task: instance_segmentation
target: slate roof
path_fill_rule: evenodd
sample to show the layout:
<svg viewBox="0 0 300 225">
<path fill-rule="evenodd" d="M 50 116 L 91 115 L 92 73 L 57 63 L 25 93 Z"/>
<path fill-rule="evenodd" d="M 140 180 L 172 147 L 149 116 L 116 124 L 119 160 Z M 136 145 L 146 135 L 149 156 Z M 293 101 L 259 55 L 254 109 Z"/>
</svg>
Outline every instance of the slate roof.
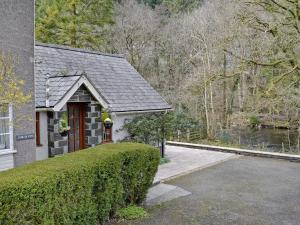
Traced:
<svg viewBox="0 0 300 225">
<path fill-rule="evenodd" d="M 53 45 L 35 44 L 35 85 L 36 107 L 46 107 L 46 83 L 48 78 L 49 94 L 49 99 L 50 107 L 57 103 L 79 78 L 83 73 L 107 102 L 111 111 L 116 112 L 138 111 L 157 110 L 170 109 L 171 107 L 149 84 L 130 64 L 124 57 L 117 55 L 103 54 L 101 53 Z"/>
<path fill-rule="evenodd" d="M 66 76 L 50 77 L 48 81 L 49 95 L 49 106 L 52 107 L 57 104 L 59 100 L 63 98 L 63 97 L 66 93 L 66 90 L 68 90 L 78 81 L 81 76 L 77 76 L 69 75 L 71 76 Z"/>
</svg>

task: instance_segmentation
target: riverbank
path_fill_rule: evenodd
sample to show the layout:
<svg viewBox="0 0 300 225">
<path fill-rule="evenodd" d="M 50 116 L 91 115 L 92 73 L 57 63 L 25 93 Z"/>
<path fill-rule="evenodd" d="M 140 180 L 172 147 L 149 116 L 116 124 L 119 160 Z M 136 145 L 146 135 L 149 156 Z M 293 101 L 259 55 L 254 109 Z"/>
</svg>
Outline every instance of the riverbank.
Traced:
<svg viewBox="0 0 300 225">
<path fill-rule="evenodd" d="M 196 144 L 191 143 L 179 142 L 167 141 L 167 145 L 184 147 L 189 148 L 193 148 L 201 150 L 206 150 L 224 152 L 237 154 L 249 156 L 260 157 L 271 158 L 282 159 L 291 161 L 300 162 L 300 155 L 296 155 L 283 153 L 278 153 L 270 152 L 245 149 L 238 148 L 224 147 L 210 145 Z"/>
<path fill-rule="evenodd" d="M 280 153 L 296 155 L 300 155 L 300 150 L 298 146 L 289 147 L 284 145 L 285 144 L 279 145 L 273 144 L 267 144 L 267 145 L 263 143 L 255 146 L 246 146 L 239 144 L 226 143 L 219 140 L 211 140 L 204 139 L 196 141 L 190 142 L 194 144 L 206 145 L 222 147 L 235 148 L 248 150 L 255 151 L 262 151 L 269 152 Z"/>
<path fill-rule="evenodd" d="M 300 132 L 297 130 L 291 130 L 262 128 L 262 129 L 246 127 L 247 128 L 233 127 L 235 128 L 221 130 L 216 133 L 214 140 L 209 140 L 202 137 L 201 131 L 195 132 L 191 132 L 190 135 L 181 135 L 181 139 L 175 138 L 169 141 L 176 141 L 208 145 L 212 145 L 224 147 L 229 147 L 262 151 L 282 153 L 295 154 L 300 154 Z"/>
</svg>

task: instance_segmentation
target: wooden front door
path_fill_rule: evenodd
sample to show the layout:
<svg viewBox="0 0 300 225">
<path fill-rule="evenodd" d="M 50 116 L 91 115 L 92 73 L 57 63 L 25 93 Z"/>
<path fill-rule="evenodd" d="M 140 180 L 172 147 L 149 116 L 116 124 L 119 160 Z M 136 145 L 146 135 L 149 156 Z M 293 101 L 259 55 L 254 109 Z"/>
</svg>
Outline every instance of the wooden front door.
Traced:
<svg viewBox="0 0 300 225">
<path fill-rule="evenodd" d="M 102 143 L 104 144 L 105 143 L 112 143 L 112 128 L 107 128 L 103 127 L 104 132 L 103 133 L 103 139 Z"/>
<path fill-rule="evenodd" d="M 72 152 L 86 148 L 85 147 L 85 112 L 86 104 L 82 103 L 69 103 L 68 106 L 68 120 L 70 128 L 69 132 L 68 133 L 68 140 L 69 152 Z"/>
</svg>

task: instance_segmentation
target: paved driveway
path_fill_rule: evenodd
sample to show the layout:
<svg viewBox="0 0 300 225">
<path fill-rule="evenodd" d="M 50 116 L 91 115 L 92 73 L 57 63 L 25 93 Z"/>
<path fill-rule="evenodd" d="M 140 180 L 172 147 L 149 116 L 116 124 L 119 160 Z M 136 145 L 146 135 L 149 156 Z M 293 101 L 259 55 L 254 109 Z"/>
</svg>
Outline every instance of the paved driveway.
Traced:
<svg viewBox="0 0 300 225">
<path fill-rule="evenodd" d="M 211 151 L 194 149 L 192 148 L 187 148 L 175 146 L 171 146 L 167 145 L 166 148 L 166 155 L 170 162 L 160 166 L 156 175 L 154 179 L 154 183 L 167 180 L 181 175 L 186 174 L 199 169 L 208 167 L 221 162 L 237 157 L 235 154 Z"/>
<path fill-rule="evenodd" d="M 187 225 L 191 224 L 212 225 L 225 225 L 229 224 L 244 225 L 300 225 L 300 163 L 294 163 L 282 160 L 247 157 L 242 157 L 233 159 L 173 180 L 167 183 L 181 188 L 193 194 L 182 197 L 166 202 L 161 205 L 150 208 L 150 212 L 151 216 L 143 221 L 134 224 L 155 225 L 155 224 L 164 225 Z"/>
</svg>

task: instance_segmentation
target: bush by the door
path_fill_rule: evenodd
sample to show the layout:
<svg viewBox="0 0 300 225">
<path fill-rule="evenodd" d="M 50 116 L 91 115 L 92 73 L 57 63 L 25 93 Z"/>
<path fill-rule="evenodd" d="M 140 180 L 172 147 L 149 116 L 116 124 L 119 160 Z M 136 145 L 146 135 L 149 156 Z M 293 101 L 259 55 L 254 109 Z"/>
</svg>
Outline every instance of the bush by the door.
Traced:
<svg viewBox="0 0 300 225">
<path fill-rule="evenodd" d="M 140 203 L 145 199 L 148 189 L 151 185 L 159 163 L 159 151 L 151 146 L 140 144 L 121 143 L 123 144 L 112 144 L 99 146 L 74 153 L 34 163 L 8 171 L 0 173 L 0 224 L 85 224 L 97 224 L 102 223 L 116 212 L 120 208 L 130 204 L 136 204 Z"/>
</svg>

